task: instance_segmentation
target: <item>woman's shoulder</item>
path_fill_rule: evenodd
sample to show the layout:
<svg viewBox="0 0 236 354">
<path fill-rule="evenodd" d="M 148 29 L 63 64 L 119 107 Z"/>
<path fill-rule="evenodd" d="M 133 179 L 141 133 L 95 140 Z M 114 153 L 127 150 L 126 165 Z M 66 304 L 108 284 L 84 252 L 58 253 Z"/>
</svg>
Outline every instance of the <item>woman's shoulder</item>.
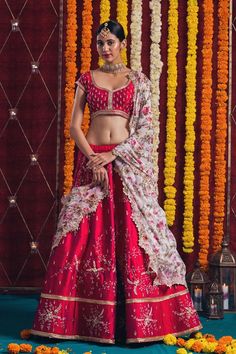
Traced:
<svg viewBox="0 0 236 354">
<path fill-rule="evenodd" d="M 141 68 L 140 70 L 135 70 L 131 69 L 130 74 L 131 77 L 134 77 L 134 79 L 138 80 L 138 81 L 143 83 L 150 84 L 151 82 L 147 75 L 143 72 L 142 72 Z"/>
</svg>

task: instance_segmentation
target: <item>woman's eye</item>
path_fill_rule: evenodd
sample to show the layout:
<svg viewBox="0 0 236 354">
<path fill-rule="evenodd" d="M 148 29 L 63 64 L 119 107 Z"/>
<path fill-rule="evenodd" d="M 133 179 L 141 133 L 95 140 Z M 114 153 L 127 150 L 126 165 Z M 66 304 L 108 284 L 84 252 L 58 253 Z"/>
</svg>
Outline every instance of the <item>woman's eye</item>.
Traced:
<svg viewBox="0 0 236 354">
<path fill-rule="evenodd" d="M 109 41 L 108 44 L 110 46 L 114 44 L 114 42 L 113 41 Z"/>
</svg>

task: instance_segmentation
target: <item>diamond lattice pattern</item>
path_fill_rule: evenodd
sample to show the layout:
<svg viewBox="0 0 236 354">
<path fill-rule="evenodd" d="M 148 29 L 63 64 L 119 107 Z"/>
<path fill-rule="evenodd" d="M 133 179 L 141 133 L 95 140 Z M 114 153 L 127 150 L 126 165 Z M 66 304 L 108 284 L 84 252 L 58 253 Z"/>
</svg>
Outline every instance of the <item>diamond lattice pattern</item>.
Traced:
<svg viewBox="0 0 236 354">
<path fill-rule="evenodd" d="M 57 153 L 58 139 L 57 135 L 58 115 L 58 65 L 59 1 L 6 0 L 0 2 L 0 11 L 2 20 L 0 34 L 0 62 L 1 66 L 0 87 L 1 116 L 0 121 L 0 195 L 1 199 L 0 212 L 0 287 L 18 288 L 23 287 L 40 287 L 45 271 L 50 249 L 51 240 L 55 229 L 57 177 Z"/>
</svg>

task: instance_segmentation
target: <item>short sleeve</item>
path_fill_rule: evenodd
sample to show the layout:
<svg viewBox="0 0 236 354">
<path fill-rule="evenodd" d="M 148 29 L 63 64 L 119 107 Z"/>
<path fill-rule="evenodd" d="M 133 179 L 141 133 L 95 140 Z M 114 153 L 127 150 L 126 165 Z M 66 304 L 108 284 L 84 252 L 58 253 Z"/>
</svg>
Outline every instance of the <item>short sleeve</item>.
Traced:
<svg viewBox="0 0 236 354">
<path fill-rule="evenodd" d="M 86 93 L 87 93 L 88 85 L 88 73 L 84 73 L 82 74 L 81 74 L 79 78 L 76 82 L 77 85 Z"/>
</svg>

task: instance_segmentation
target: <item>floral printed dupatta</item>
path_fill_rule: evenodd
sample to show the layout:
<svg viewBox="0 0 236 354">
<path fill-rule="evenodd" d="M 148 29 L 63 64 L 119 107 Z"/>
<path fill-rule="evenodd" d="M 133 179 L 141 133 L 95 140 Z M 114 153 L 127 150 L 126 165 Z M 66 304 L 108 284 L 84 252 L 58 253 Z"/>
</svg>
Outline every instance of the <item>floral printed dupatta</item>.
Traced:
<svg viewBox="0 0 236 354">
<path fill-rule="evenodd" d="M 152 159 L 153 141 L 152 115 L 151 112 L 151 94 L 150 81 L 144 74 L 139 71 L 131 71 L 130 78 L 133 82 L 135 88 L 133 113 L 130 119 L 129 128 L 130 136 L 123 142 L 115 147 L 112 151 L 117 156 L 114 162 L 115 169 L 122 179 L 123 187 L 125 193 L 129 199 L 132 207 L 132 218 L 138 230 L 139 236 L 139 245 L 149 257 L 149 270 L 155 274 L 154 285 L 164 285 L 171 286 L 175 284 L 181 284 L 186 285 L 185 278 L 185 266 L 176 249 L 176 240 L 167 225 L 166 217 L 163 209 L 159 206 L 157 198 L 158 194 Z M 65 237 L 67 232 L 72 232 L 77 230 L 82 219 L 86 215 L 94 211 L 101 200 L 108 194 L 98 186 L 92 187 L 88 186 L 74 187 L 69 195 L 65 198 L 63 207 L 60 214 L 57 231 L 53 241 L 53 247 L 57 246 L 63 237 Z"/>
</svg>

